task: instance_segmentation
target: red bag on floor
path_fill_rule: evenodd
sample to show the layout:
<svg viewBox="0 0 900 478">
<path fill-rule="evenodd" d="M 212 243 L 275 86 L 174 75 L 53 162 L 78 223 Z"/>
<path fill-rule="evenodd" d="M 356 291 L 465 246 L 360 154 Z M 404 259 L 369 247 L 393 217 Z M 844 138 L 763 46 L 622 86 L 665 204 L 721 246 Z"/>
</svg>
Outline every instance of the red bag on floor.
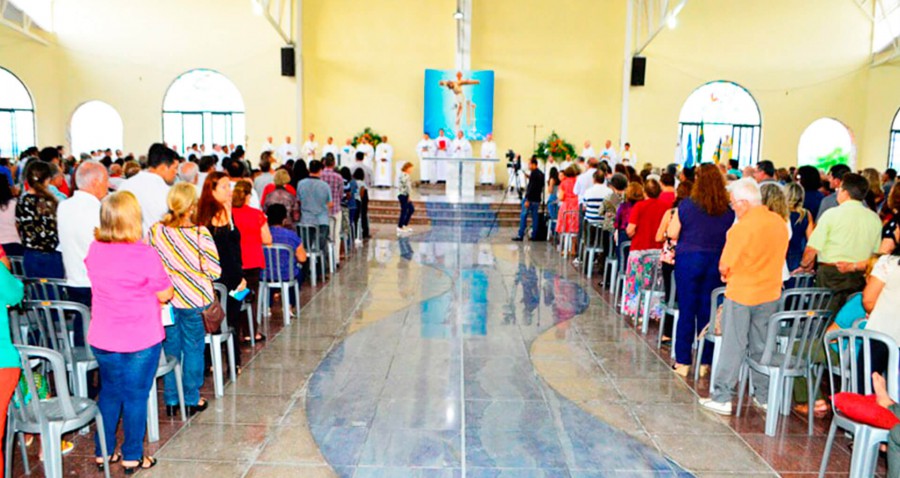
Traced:
<svg viewBox="0 0 900 478">
<path fill-rule="evenodd" d="M 891 429 L 896 425 L 900 424 L 900 419 L 894 413 L 878 404 L 875 395 L 863 395 L 855 393 L 842 392 L 833 395 L 834 406 L 843 414 L 847 417 L 857 422 L 883 429 Z"/>
</svg>

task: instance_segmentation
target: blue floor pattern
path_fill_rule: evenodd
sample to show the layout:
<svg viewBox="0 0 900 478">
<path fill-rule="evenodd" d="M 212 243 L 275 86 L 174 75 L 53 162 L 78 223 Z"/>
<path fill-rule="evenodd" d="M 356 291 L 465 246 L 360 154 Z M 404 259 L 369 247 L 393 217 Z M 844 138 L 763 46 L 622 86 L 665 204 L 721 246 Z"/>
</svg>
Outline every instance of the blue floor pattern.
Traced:
<svg viewBox="0 0 900 478">
<path fill-rule="evenodd" d="M 352 334 L 330 352 L 311 377 L 307 394 L 307 413 L 314 440 L 340 477 L 355 477 L 589 478 L 605 476 L 692 476 L 657 451 L 595 417 L 555 392 L 536 373 L 528 355 L 530 344 L 539 334 L 585 311 L 590 300 L 583 287 L 522 260 L 517 264 L 489 256 L 491 244 L 476 244 L 486 234 L 483 227 L 434 227 L 429 233 L 398 241 L 400 261 L 418 260 L 434 274 L 448 279 L 449 289 Z M 436 259 L 432 248 L 442 249 Z"/>
</svg>

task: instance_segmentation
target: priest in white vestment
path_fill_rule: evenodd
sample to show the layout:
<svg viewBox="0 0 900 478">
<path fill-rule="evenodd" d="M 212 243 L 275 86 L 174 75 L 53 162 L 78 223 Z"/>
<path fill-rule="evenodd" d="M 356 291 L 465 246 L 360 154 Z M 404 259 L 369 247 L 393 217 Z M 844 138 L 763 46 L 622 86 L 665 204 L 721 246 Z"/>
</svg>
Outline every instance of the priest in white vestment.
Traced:
<svg viewBox="0 0 900 478">
<path fill-rule="evenodd" d="M 584 143 L 584 147 L 581 152 L 580 156 L 585 158 L 586 160 L 591 158 L 595 158 L 597 157 L 593 147 L 592 146 L 590 141 L 586 140 Z"/>
<path fill-rule="evenodd" d="M 472 147 L 470 142 L 465 137 L 463 131 L 458 131 L 456 139 L 452 143 L 451 147 L 452 149 L 453 157 L 458 158 L 472 158 Z"/>
<path fill-rule="evenodd" d="M 599 158 L 602 162 L 603 160 L 607 161 L 610 166 L 615 166 L 618 162 L 618 156 L 615 150 L 612 146 L 611 140 L 606 140 L 604 149 L 601 152 Z"/>
<path fill-rule="evenodd" d="M 365 157 L 364 157 L 363 163 L 371 169 L 373 169 L 374 154 L 375 152 L 372 146 L 365 138 L 361 138 L 359 143 L 356 148 L 358 152 L 363 152 Z"/>
<path fill-rule="evenodd" d="M 344 146 L 340 149 L 339 158 L 338 164 L 342 167 L 351 167 L 355 162 L 355 154 L 356 150 L 352 144 L 352 140 L 348 138 Z"/>
<path fill-rule="evenodd" d="M 451 157 L 450 144 L 450 140 L 444 135 L 444 131 L 440 129 L 439 135 L 435 140 L 435 147 L 436 157 L 443 158 L 447 158 Z M 439 182 L 446 182 L 447 179 L 448 167 L 445 161 L 439 160 L 435 162 L 434 175 L 434 179 Z"/>
<path fill-rule="evenodd" d="M 495 162 L 480 162 L 480 178 L 479 182 L 483 185 L 493 185 L 495 182 Z M 481 146 L 481 159 L 497 159 L 497 152 L 496 145 L 493 140 L 493 136 L 490 132 L 486 137 Z"/>
<path fill-rule="evenodd" d="M 392 183 L 392 164 L 393 148 L 388 142 L 388 137 L 383 135 L 382 140 L 375 149 L 375 158 L 374 185 L 377 187 L 391 187 Z"/>
<path fill-rule="evenodd" d="M 636 154 L 631 148 L 630 143 L 626 142 L 620 156 L 622 164 L 629 165 L 636 167 L 638 159 Z"/>
<path fill-rule="evenodd" d="M 315 140 L 315 133 L 310 133 L 307 141 L 303 144 L 302 149 L 302 156 L 307 162 L 316 159 L 316 152 L 318 148 L 318 144 Z"/>
<path fill-rule="evenodd" d="M 338 149 L 334 142 L 333 137 L 328 137 L 326 144 L 322 149 L 322 156 L 323 160 L 327 154 L 331 153 L 337 162 L 338 154 Z"/>
<path fill-rule="evenodd" d="M 297 158 L 297 150 L 296 146 L 291 142 L 292 138 L 290 136 L 286 136 L 285 143 L 281 145 L 278 149 L 278 154 L 280 158 L 283 163 Z"/>
<path fill-rule="evenodd" d="M 262 144 L 260 152 L 270 152 L 275 151 L 275 147 L 273 143 L 273 138 L 271 137 L 267 137 L 265 142 Z"/>
<path fill-rule="evenodd" d="M 435 157 L 435 143 L 430 138 L 429 134 L 424 134 L 423 138 L 417 144 L 416 149 L 416 153 L 419 159 L 420 182 L 429 183 L 434 177 L 433 170 L 434 172 L 435 161 L 431 160 L 424 160 L 425 157 Z"/>
</svg>

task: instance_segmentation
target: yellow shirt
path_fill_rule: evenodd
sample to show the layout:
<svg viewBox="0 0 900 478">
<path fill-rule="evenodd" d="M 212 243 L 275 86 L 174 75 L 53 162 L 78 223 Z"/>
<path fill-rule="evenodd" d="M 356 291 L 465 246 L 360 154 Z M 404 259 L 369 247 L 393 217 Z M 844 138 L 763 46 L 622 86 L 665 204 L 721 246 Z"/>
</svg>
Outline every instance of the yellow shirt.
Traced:
<svg viewBox="0 0 900 478">
<path fill-rule="evenodd" d="M 725 246 L 719 264 L 730 269 L 726 278 L 726 297 L 742 305 L 753 306 L 776 300 L 780 297 L 782 285 L 782 271 L 787 251 L 789 240 L 788 230 L 782 217 L 770 211 L 764 206 L 755 206 L 728 230 Z"/>
<path fill-rule="evenodd" d="M 878 251 L 880 245 L 882 224 L 878 216 L 859 201 L 849 199 L 837 207 L 829 209 L 823 213 L 808 242 L 808 246 L 816 249 L 819 262 L 829 263 L 844 262 L 857 262 L 869 259 L 872 255 Z"/>
</svg>

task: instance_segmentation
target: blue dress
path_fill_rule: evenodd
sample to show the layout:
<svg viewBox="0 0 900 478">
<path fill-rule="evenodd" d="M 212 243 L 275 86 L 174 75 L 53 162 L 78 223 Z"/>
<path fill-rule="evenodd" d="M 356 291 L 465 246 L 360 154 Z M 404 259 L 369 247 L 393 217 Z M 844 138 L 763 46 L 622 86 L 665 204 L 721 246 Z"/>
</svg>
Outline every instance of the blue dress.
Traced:
<svg viewBox="0 0 900 478">
<path fill-rule="evenodd" d="M 810 219 L 809 213 L 805 211 L 801 212 L 792 212 L 790 214 L 790 222 L 792 230 L 792 234 L 787 253 L 787 266 L 790 271 L 796 270 L 800 265 L 803 253 L 807 244 L 807 239 L 806 232 L 808 228 Z"/>
</svg>

